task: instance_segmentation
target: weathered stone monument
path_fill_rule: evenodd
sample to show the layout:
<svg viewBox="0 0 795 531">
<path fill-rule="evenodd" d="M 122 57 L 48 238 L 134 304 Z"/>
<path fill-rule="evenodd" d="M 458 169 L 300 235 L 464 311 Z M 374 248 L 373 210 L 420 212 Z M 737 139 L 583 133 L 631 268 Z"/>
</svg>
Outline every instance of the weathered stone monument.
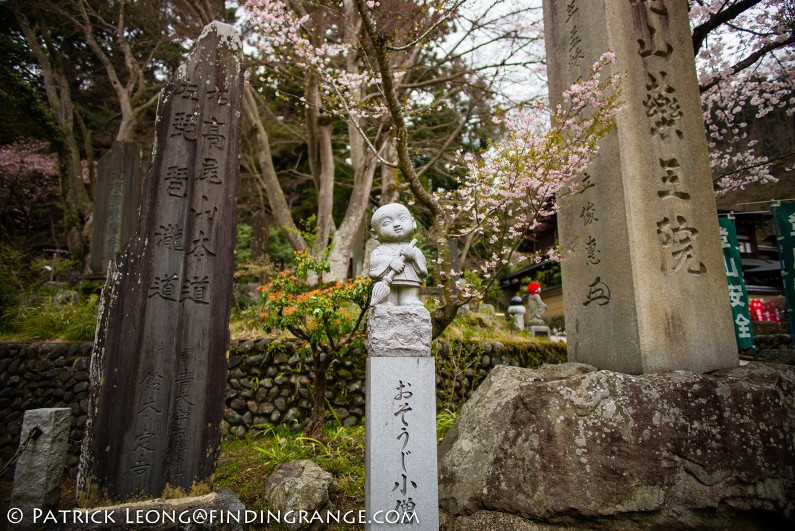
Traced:
<svg viewBox="0 0 795 531">
<path fill-rule="evenodd" d="M 140 201 L 140 179 L 141 149 L 139 144 L 131 142 L 114 142 L 110 151 L 99 160 L 97 182 L 95 194 L 90 260 L 89 265 L 93 273 L 106 274 L 108 264 L 122 245 L 133 235 L 135 231 Z"/>
<path fill-rule="evenodd" d="M 11 498 L 11 506 L 20 509 L 24 516 L 19 523 L 24 527 L 35 528 L 33 521 L 33 509 L 52 510 L 57 508 L 68 448 L 68 438 L 71 421 L 71 410 L 67 408 L 46 408 L 25 411 L 22 427 L 20 445 L 21 452 L 15 466 L 14 483 Z"/>
<path fill-rule="evenodd" d="M 224 403 L 235 231 L 235 200 L 239 179 L 240 102 L 243 83 L 240 40 L 232 26 L 214 22 L 205 28 L 187 62 L 160 95 L 151 165 L 146 178 L 138 231 L 112 262 L 101 300 L 97 336 L 91 359 L 91 398 L 77 486 L 83 504 L 143 496 L 159 497 L 168 486 L 190 491 L 209 478 L 217 456 Z"/>
<path fill-rule="evenodd" d="M 581 177 L 580 194 L 563 198 L 558 218 L 561 243 L 571 249 L 562 264 L 565 312 L 570 360 L 631 374 L 680 369 L 701 372 L 738 365 L 725 277 L 691 40 L 686 2 L 669 0 L 563 1 L 543 0 L 550 98 L 556 101 L 564 89 L 580 77 L 588 77 L 590 66 L 608 49 L 616 54 L 615 70 L 625 74 L 621 93 L 626 105 L 617 118 L 617 131 L 602 141 L 598 157 Z"/>
<path fill-rule="evenodd" d="M 431 355 L 431 317 L 417 296 L 420 284 L 419 279 L 427 275 L 426 259 L 411 238 L 417 225 L 405 206 L 397 204 L 381 206 L 373 215 L 371 235 L 381 244 L 370 255 L 369 274 L 375 281 L 368 323 L 366 382 L 367 390 L 366 415 L 366 460 L 365 495 L 368 518 L 385 522 L 368 524 L 367 529 L 408 529 L 437 530 L 439 526 L 436 442 L 435 360 Z"/>
</svg>

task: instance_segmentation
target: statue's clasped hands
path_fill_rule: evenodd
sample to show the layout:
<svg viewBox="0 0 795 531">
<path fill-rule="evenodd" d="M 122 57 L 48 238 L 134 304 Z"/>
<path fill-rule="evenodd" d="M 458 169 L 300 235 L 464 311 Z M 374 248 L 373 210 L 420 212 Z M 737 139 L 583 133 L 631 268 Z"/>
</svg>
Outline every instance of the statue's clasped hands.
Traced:
<svg viewBox="0 0 795 531">
<path fill-rule="evenodd" d="M 416 259 L 415 253 L 419 250 L 415 246 L 407 245 L 400 250 L 400 256 L 404 257 L 404 260 L 397 258 L 390 262 L 390 268 L 394 270 L 398 273 L 400 273 L 404 270 L 405 266 L 405 262 L 410 261 L 414 262 Z"/>
</svg>

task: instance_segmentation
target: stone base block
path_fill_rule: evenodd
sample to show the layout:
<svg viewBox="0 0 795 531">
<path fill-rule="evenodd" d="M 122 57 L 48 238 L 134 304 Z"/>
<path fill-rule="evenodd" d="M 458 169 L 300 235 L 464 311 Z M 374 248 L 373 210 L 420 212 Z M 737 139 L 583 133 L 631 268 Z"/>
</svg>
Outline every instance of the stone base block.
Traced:
<svg viewBox="0 0 795 531">
<path fill-rule="evenodd" d="M 420 305 L 402 306 L 392 306 L 378 305 L 370 308 L 368 319 L 368 336 L 366 345 L 369 356 L 430 356 L 431 334 L 432 329 L 430 315 L 427 309 Z"/>
<path fill-rule="evenodd" d="M 549 326 L 541 326 L 535 325 L 530 327 L 531 334 L 535 337 L 540 337 L 551 338 L 551 333 Z"/>
</svg>

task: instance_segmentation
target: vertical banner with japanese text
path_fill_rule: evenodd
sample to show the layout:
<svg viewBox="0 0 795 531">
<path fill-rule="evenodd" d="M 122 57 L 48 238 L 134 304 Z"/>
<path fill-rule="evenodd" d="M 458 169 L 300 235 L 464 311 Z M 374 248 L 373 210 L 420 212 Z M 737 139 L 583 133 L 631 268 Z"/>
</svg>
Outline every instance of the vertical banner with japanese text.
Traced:
<svg viewBox="0 0 795 531">
<path fill-rule="evenodd" d="M 753 348 L 754 342 L 746 285 L 743 277 L 741 257 L 738 248 L 736 229 L 733 219 L 726 217 L 720 217 L 719 222 L 722 248 L 727 278 L 729 295 L 737 344 L 740 349 Z"/>
<path fill-rule="evenodd" d="M 790 331 L 791 335 L 795 336 L 795 282 L 795 203 L 787 203 L 773 208 L 774 217 L 778 228 L 777 241 L 781 258 L 781 272 L 787 305 L 787 316 L 789 320 Z"/>
</svg>

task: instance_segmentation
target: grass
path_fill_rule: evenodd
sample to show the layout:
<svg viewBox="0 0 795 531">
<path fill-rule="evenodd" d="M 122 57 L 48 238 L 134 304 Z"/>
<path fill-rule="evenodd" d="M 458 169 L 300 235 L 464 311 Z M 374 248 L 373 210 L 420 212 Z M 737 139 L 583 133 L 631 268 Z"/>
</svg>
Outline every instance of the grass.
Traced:
<svg viewBox="0 0 795 531">
<path fill-rule="evenodd" d="M 56 298 L 48 300 L 37 306 L 21 306 L 12 308 L 5 317 L 6 328 L 0 336 L 0 340 L 26 340 L 33 337 L 38 337 L 44 339 L 74 341 L 93 341 L 96 325 L 98 296 L 92 295 L 77 303 L 69 301 L 60 301 Z"/>
<path fill-rule="evenodd" d="M 353 510 L 357 511 L 364 508 L 364 450 L 365 436 L 363 427 L 345 428 L 337 425 L 325 427 L 323 441 L 305 437 L 283 425 L 266 425 L 259 434 L 241 439 L 234 438 L 223 441 L 215 475 L 215 486 L 229 487 L 250 510 L 268 510 L 267 501 L 263 496 L 264 483 L 277 465 L 293 460 L 310 459 L 332 475 L 335 480 L 335 505 L 342 511 Z"/>
<path fill-rule="evenodd" d="M 332 421 L 325 426 L 322 440 L 304 437 L 301 432 L 293 431 L 283 425 L 264 425 L 258 434 L 241 439 L 229 438 L 222 443 L 215 474 L 215 487 L 229 487 L 250 510 L 267 510 L 267 501 L 263 496 L 264 485 L 268 477 L 279 464 L 298 459 L 310 459 L 335 478 L 335 505 L 341 512 L 364 510 L 365 450 L 365 432 L 363 426 L 343 427 Z M 439 441 L 455 422 L 456 414 L 448 409 L 437 414 L 437 435 Z M 328 529 L 361 529 L 360 526 L 345 525 L 338 527 L 332 526 Z"/>
</svg>

